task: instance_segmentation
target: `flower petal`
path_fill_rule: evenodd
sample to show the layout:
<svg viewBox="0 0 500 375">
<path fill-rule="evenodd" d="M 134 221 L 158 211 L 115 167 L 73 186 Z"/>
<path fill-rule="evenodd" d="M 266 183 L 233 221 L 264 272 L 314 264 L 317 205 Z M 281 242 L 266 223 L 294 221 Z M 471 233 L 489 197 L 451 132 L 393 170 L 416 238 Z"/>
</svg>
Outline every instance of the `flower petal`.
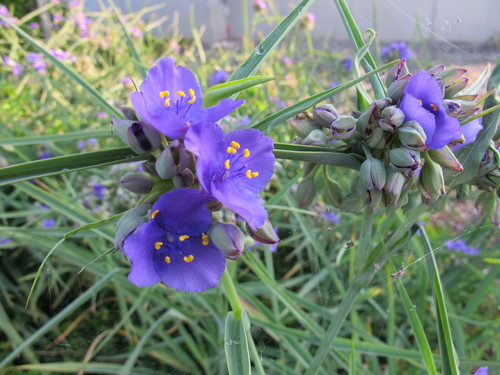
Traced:
<svg viewBox="0 0 500 375">
<path fill-rule="evenodd" d="M 443 106 L 441 105 L 437 105 L 438 110 L 436 113 L 436 129 L 431 138 L 427 137 L 426 144 L 432 149 L 439 149 L 447 145 L 448 143 L 461 137 L 461 133 L 459 121 L 455 118 L 448 116 Z"/>
<path fill-rule="evenodd" d="M 187 240 L 185 247 L 182 248 L 182 252 L 178 252 L 169 257 L 170 263 L 166 263 L 163 255 L 159 252 L 155 253 L 153 257 L 156 271 L 164 283 L 170 287 L 177 290 L 189 292 L 201 292 L 209 288 L 217 286 L 224 271 L 226 262 L 223 254 L 212 244 L 204 245 Z M 187 262 L 184 258 L 189 260 Z"/>
<path fill-rule="evenodd" d="M 457 150 L 461 148 L 466 145 L 475 141 L 478 134 L 482 129 L 483 127 L 479 118 L 478 118 L 462 126 L 461 129 L 463 135 L 466 141 L 462 144 L 458 144 L 453 147 L 452 150 Z"/>
<path fill-rule="evenodd" d="M 216 122 L 223 118 L 245 102 L 243 99 L 235 101 L 231 99 L 223 99 L 217 104 L 213 106 L 204 109 L 205 113 L 205 120 L 209 122 Z"/>
<path fill-rule="evenodd" d="M 127 237 L 124 243 L 123 250 L 130 259 L 132 264 L 130 273 L 128 277 L 131 282 L 140 287 L 148 286 L 158 283 L 160 280 L 155 268 L 153 259 L 154 247 L 155 242 L 162 240 L 163 236 L 163 230 L 154 222 L 149 222 L 141 226 L 140 230 Z"/>
<path fill-rule="evenodd" d="M 412 76 L 408 84 L 405 88 L 405 94 L 408 93 L 414 97 L 419 99 L 423 101 L 424 106 L 431 104 L 441 103 L 443 99 L 442 90 L 437 82 L 428 72 L 424 71 L 420 71 Z"/>
<path fill-rule="evenodd" d="M 405 116 L 405 122 L 411 121 L 413 120 L 418 122 L 423 129 L 426 135 L 427 139 L 430 139 L 433 135 L 436 129 L 436 120 L 434 115 L 422 106 L 422 103 L 415 97 L 409 93 L 405 93 L 402 100 L 400 105 L 400 109 L 404 112 Z"/>
</svg>

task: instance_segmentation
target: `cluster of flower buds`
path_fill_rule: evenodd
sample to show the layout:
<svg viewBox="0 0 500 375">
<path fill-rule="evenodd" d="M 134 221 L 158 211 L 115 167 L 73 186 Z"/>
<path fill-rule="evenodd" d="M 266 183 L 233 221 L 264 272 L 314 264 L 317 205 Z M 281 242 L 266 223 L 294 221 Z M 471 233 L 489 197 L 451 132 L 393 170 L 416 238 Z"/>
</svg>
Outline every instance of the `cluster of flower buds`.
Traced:
<svg viewBox="0 0 500 375">
<path fill-rule="evenodd" d="M 479 119 L 469 119 L 479 112 L 479 105 L 484 98 L 478 99 L 476 95 L 458 95 L 468 82 L 464 69 L 446 69 L 442 64 L 425 71 L 420 71 L 412 75 L 408 70 L 404 59 L 388 74 L 386 81 L 387 88 L 386 97 L 375 100 L 365 108 L 347 115 L 340 115 L 332 104 L 325 104 L 315 107 L 312 113 L 305 112 L 288 121 L 297 136 L 292 142 L 305 145 L 328 145 L 332 143 L 335 150 L 357 155 L 361 162 L 358 178 L 353 179 L 351 193 L 344 196 L 339 185 L 328 176 L 324 177 L 324 196 L 335 206 L 348 211 L 356 211 L 367 205 L 372 211 L 380 204 L 399 207 L 415 205 L 415 196 L 425 204 L 429 204 L 446 193 L 444 168 L 453 172 L 462 172 L 463 168 L 453 152 L 474 141 L 482 126 Z M 302 182 L 304 191 L 316 191 L 314 175 L 309 175 Z M 490 174 L 485 179 L 496 179 Z"/>
<path fill-rule="evenodd" d="M 279 241 L 269 221 L 259 194 L 269 182 L 274 170 L 273 140 L 255 129 L 240 129 L 227 134 L 215 123 L 244 102 L 224 99 L 213 107 L 203 108 L 201 89 L 193 73 L 184 67 L 176 67 L 173 58 L 161 59 L 149 72 L 139 91 L 131 95 L 132 107 L 121 107 L 125 119 L 113 118 L 112 124 L 118 137 L 138 154 L 148 154 L 151 158 L 142 164 L 141 171 L 126 174 L 121 179 L 121 185 L 131 192 L 142 195 L 136 208 L 126 211 L 116 226 L 115 247 L 122 252 L 133 262 L 129 278 L 137 286 L 151 285 L 160 281 L 177 290 L 198 292 L 217 285 L 224 271 L 227 259 L 236 260 L 243 252 L 246 235 L 262 243 L 274 244 Z M 224 220 L 231 212 L 232 220 Z"/>
</svg>

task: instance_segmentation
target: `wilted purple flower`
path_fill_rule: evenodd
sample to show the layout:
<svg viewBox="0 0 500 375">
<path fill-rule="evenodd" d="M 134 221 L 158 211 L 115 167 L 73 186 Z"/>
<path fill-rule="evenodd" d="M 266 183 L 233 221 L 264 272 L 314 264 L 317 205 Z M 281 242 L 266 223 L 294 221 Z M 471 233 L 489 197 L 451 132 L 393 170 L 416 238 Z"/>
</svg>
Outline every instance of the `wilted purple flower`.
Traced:
<svg viewBox="0 0 500 375">
<path fill-rule="evenodd" d="M 440 149 L 452 141 L 460 138 L 462 133 L 459 121 L 455 118 L 449 116 L 443 104 L 442 90 L 437 81 L 427 71 L 420 71 L 413 75 L 404 90 L 404 95 L 399 108 L 405 113 L 405 122 L 413 120 L 417 121 L 423 129 L 427 137 L 426 144 L 432 149 Z"/>
<path fill-rule="evenodd" d="M 174 139 L 183 137 L 190 126 L 206 122 L 215 122 L 221 119 L 231 112 L 244 102 L 244 100 L 235 101 L 230 99 L 224 99 L 214 106 L 203 109 L 202 91 L 199 84 L 193 73 L 187 68 L 180 66 L 176 67 L 174 58 L 168 57 L 161 60 L 149 70 L 145 80 L 141 85 L 141 91 L 132 93 L 130 97 L 135 110 L 140 117 L 166 136 Z"/>
<path fill-rule="evenodd" d="M 47 159 L 52 157 L 52 155 L 50 151 L 45 151 L 41 153 L 39 157 L 40 160 Z"/>
<path fill-rule="evenodd" d="M 186 148 L 198 156 L 196 168 L 201 187 L 224 205 L 231 209 L 244 218 L 252 229 L 256 229 L 262 226 L 267 216 L 262 200 L 258 194 L 265 188 L 273 174 L 274 167 L 273 140 L 255 129 L 243 129 L 237 130 L 225 135 L 218 125 L 210 123 L 190 127 L 185 140 Z"/>
<path fill-rule="evenodd" d="M 104 200 L 104 193 L 106 192 L 106 188 L 102 185 L 98 183 L 97 183 L 93 185 L 93 195 L 102 201 Z"/>
<path fill-rule="evenodd" d="M 446 245 L 450 250 L 461 251 L 466 254 L 471 255 L 476 255 L 480 254 L 480 250 L 477 248 L 469 247 L 466 243 L 464 239 L 460 238 L 459 239 L 446 242 Z"/>
<path fill-rule="evenodd" d="M 36 22 L 31 22 L 28 26 L 28 28 L 33 30 L 38 29 L 39 29 L 39 24 Z"/>
<path fill-rule="evenodd" d="M 152 208 L 149 222 L 143 224 L 139 230 L 125 239 L 124 244 L 124 251 L 131 261 L 132 265 L 128 280 L 140 287 L 152 285 L 162 281 L 170 287 L 181 291 L 198 292 L 217 286 L 224 271 L 226 262 L 224 256 L 213 244 L 206 233 L 212 224 L 212 216 L 206 205 L 210 198 L 198 191 L 191 189 L 178 189 L 162 195 Z"/>
<path fill-rule="evenodd" d="M 484 367 L 478 368 L 474 374 L 475 375 L 488 375 L 488 367 L 486 366 Z"/>
<path fill-rule="evenodd" d="M 481 123 L 481 121 L 478 117 L 478 119 L 473 120 L 462 126 L 461 127 L 462 135 L 464 136 L 465 142 L 460 144 L 457 144 L 452 147 L 452 150 L 457 150 L 465 146 L 466 145 L 475 141 L 478 134 L 481 130 L 483 127 Z"/>
<path fill-rule="evenodd" d="M 326 219 L 333 223 L 337 223 L 340 222 L 340 217 L 335 213 L 330 211 L 328 212 L 321 213 L 321 216 Z"/>
<path fill-rule="evenodd" d="M 131 26 L 129 29 L 129 31 L 132 37 L 139 39 L 143 37 L 143 34 L 140 28 L 136 26 Z"/>
<path fill-rule="evenodd" d="M 218 70 L 212 74 L 209 80 L 209 82 L 211 86 L 223 83 L 228 79 L 229 75 L 228 73 L 223 70 Z"/>
<path fill-rule="evenodd" d="M 383 59 L 387 58 L 393 53 L 397 53 L 398 58 L 402 59 L 406 59 L 406 60 L 410 58 L 414 55 L 412 50 L 408 47 L 408 45 L 406 41 L 396 41 L 398 42 L 393 42 L 391 43 L 387 46 L 382 49 L 382 57 Z"/>
<path fill-rule="evenodd" d="M 3 64 L 10 68 L 11 71 L 14 76 L 18 76 L 23 74 L 23 67 L 18 63 L 11 59 L 7 56 L 2 56 L 2 60 Z"/>
<path fill-rule="evenodd" d="M 37 53 L 28 53 L 26 56 L 27 61 L 30 62 L 34 69 L 38 71 L 41 75 L 46 73 L 46 61 L 44 60 L 42 55 Z"/>
<path fill-rule="evenodd" d="M 49 229 L 55 226 L 56 224 L 56 220 L 54 219 L 44 219 L 46 220 L 42 220 L 41 224 L 44 229 Z"/>
<path fill-rule="evenodd" d="M 0 236 L 0 245 L 2 245 L 7 244 L 12 242 L 12 239 L 8 237 L 4 237 Z"/>
</svg>

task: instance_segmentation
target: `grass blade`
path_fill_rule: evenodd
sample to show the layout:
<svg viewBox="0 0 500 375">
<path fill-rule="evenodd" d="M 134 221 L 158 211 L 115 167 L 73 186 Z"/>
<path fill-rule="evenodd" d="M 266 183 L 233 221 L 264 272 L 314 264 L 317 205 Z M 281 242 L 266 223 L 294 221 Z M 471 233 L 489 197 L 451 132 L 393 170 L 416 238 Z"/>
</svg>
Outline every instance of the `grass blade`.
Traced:
<svg viewBox="0 0 500 375">
<path fill-rule="evenodd" d="M 216 104 L 221 100 L 229 97 L 242 91 L 252 87 L 258 85 L 268 82 L 274 79 L 274 77 L 255 76 L 234 81 L 227 82 L 211 87 L 203 96 L 203 101 L 204 107 L 208 107 L 212 106 Z"/>
<path fill-rule="evenodd" d="M 32 145 L 43 144 L 49 142 L 56 142 L 71 141 L 92 138 L 97 138 L 102 137 L 111 136 L 110 130 L 94 130 L 96 131 L 91 131 L 73 132 L 61 134 L 41 135 L 22 137 L 16 137 L 4 138 L 0 140 L 0 146 L 11 146 Z"/>
<path fill-rule="evenodd" d="M 225 345 L 226 359 L 229 375 L 245 375 L 250 374 L 250 357 L 248 345 L 248 340 L 246 330 L 244 325 L 248 323 L 248 319 L 237 319 L 234 313 L 231 310 L 227 315 L 225 325 Z M 244 310 L 242 315 L 247 313 Z"/>
</svg>

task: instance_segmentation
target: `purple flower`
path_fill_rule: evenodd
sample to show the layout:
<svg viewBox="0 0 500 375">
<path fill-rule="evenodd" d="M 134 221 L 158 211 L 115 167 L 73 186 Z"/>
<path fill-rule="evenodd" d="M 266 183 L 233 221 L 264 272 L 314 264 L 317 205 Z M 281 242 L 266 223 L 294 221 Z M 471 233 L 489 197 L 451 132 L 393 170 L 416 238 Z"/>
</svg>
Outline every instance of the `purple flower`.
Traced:
<svg viewBox="0 0 500 375">
<path fill-rule="evenodd" d="M 7 56 L 2 56 L 2 60 L 3 64 L 10 68 L 11 71 L 14 76 L 18 76 L 23 74 L 23 67 L 18 63 L 11 59 Z"/>
<path fill-rule="evenodd" d="M 33 30 L 38 29 L 39 29 L 39 24 L 36 22 L 31 22 L 28 26 L 28 28 Z"/>
<path fill-rule="evenodd" d="M 37 53 L 28 53 L 26 56 L 27 61 L 30 62 L 34 69 L 38 71 L 41 75 L 46 73 L 46 61 L 44 60 L 42 55 Z"/>
<path fill-rule="evenodd" d="M 393 53 L 397 53 L 398 58 L 402 59 L 406 59 L 406 60 L 410 58 L 414 55 L 412 50 L 408 47 L 408 45 L 406 41 L 400 41 L 396 42 L 392 42 L 387 46 L 382 49 L 382 57 L 383 59 L 387 58 Z"/>
<path fill-rule="evenodd" d="M 15 24 L 17 20 L 16 19 L 15 17 L 11 17 L 10 13 L 8 9 L 5 5 L 0 5 L 0 15 L 4 16 L 3 17 L 7 18 L 8 21 L 14 24 Z M 0 20 L 0 26 L 4 26 L 8 27 L 8 23 L 4 21 Z"/>
<path fill-rule="evenodd" d="M 305 25 L 308 30 L 312 30 L 314 29 L 316 17 L 314 13 L 308 12 L 306 12 L 305 15 Z"/>
<path fill-rule="evenodd" d="M 63 17 L 60 13 L 55 13 L 53 16 L 53 24 L 56 25 L 57 25 L 63 22 L 64 18 Z"/>
<path fill-rule="evenodd" d="M 254 0 L 254 4 L 256 9 L 262 11 L 264 11 L 268 9 L 268 8 L 267 4 L 265 0 Z"/>
<path fill-rule="evenodd" d="M 427 137 L 426 144 L 432 149 L 440 149 L 452 141 L 461 137 L 462 133 L 460 125 L 458 120 L 448 115 L 443 104 L 442 90 L 437 81 L 427 71 L 419 71 L 411 78 L 404 91 L 404 95 L 399 108 L 405 113 L 405 122 L 413 120 L 417 121 L 423 129 Z"/>
<path fill-rule="evenodd" d="M 7 244 L 12 242 L 12 239 L 8 237 L 1 237 L 0 235 L 0 245 L 2 245 Z"/>
<path fill-rule="evenodd" d="M 333 223 L 337 223 L 340 222 L 340 217 L 336 214 L 333 212 L 323 212 L 325 213 L 321 213 L 321 216 L 326 219 Z"/>
<path fill-rule="evenodd" d="M 140 287 L 152 285 L 162 281 L 170 287 L 181 291 L 198 292 L 217 286 L 225 268 L 225 257 L 211 242 L 206 234 L 212 223 L 212 216 L 205 204 L 211 199 L 199 191 L 191 189 L 178 189 L 162 195 L 152 208 L 149 222 L 142 225 L 140 230 L 126 238 L 124 245 L 124 251 L 132 263 L 129 281 Z"/>
<path fill-rule="evenodd" d="M 45 151 L 41 153 L 39 157 L 40 160 L 51 158 L 52 156 L 51 152 L 47 151 Z"/>
<path fill-rule="evenodd" d="M 56 224 L 56 220 L 54 219 L 44 219 L 46 220 L 42 220 L 42 227 L 46 229 L 49 229 L 55 226 Z"/>
<path fill-rule="evenodd" d="M 347 58 L 343 60 L 342 61 L 345 69 L 350 72 L 351 71 L 352 71 L 353 60 L 351 58 Z"/>
<path fill-rule="evenodd" d="M 51 49 L 51 52 L 50 50 L 51 55 L 58 59 L 63 61 L 68 60 L 66 61 L 74 62 L 76 59 L 76 57 L 72 55 L 68 52 L 61 49 Z"/>
<path fill-rule="evenodd" d="M 79 140 L 76 145 L 79 150 L 81 150 L 85 148 L 85 141 L 83 140 Z"/>
<path fill-rule="evenodd" d="M 102 201 L 104 200 L 104 194 L 106 190 L 106 189 L 103 185 L 96 183 L 93 187 L 93 195 Z"/>
<path fill-rule="evenodd" d="M 292 66 L 292 62 L 291 58 L 283 55 L 279 57 L 279 61 L 283 62 L 287 68 L 290 68 Z"/>
<path fill-rule="evenodd" d="M 201 187 L 224 205 L 231 209 L 244 218 L 253 230 L 263 226 L 267 214 L 259 194 L 266 186 L 273 174 L 274 167 L 273 140 L 254 129 L 244 129 L 236 130 L 226 135 L 217 124 L 206 123 L 201 125 L 191 127 L 186 136 L 185 144 L 188 150 L 198 155 L 196 168 Z"/>
<path fill-rule="evenodd" d="M 474 374 L 475 375 L 488 375 L 488 367 L 486 366 L 484 367 L 478 368 Z"/>
<path fill-rule="evenodd" d="M 228 79 L 229 75 L 228 73 L 223 70 L 218 70 L 212 74 L 209 80 L 211 86 L 223 83 Z"/>
<path fill-rule="evenodd" d="M 476 255 L 480 254 L 480 250 L 477 248 L 469 247 L 466 243 L 464 239 L 460 238 L 459 239 L 451 241 L 446 241 L 446 246 L 451 250 L 457 251 L 461 251 L 465 254 L 472 255 Z"/>
<path fill-rule="evenodd" d="M 135 26 L 133 26 L 129 28 L 129 31 L 132 37 L 139 39 L 143 37 L 143 34 L 140 28 Z"/>
<path fill-rule="evenodd" d="M 461 127 L 462 135 L 464 136 L 465 142 L 460 144 L 457 144 L 452 147 L 452 150 L 457 150 L 475 141 L 478 133 L 482 130 L 483 127 L 481 123 L 481 120 L 479 118 L 469 122 Z"/>
<path fill-rule="evenodd" d="M 245 102 L 242 100 L 234 101 L 230 99 L 224 99 L 215 106 L 203 108 L 202 92 L 199 84 L 193 73 L 187 68 L 180 66 L 176 67 L 174 58 L 168 57 L 161 60 L 149 70 L 145 80 L 141 85 L 141 91 L 132 93 L 130 97 L 135 110 L 142 119 L 167 136 L 174 139 L 183 137 L 190 126 L 206 122 L 215 122 L 221 119 Z"/>
<path fill-rule="evenodd" d="M 85 13 L 83 12 L 77 12 L 74 17 L 76 26 L 79 28 L 80 32 L 80 36 L 83 40 L 84 39 L 88 37 L 88 29 L 91 22 L 87 17 Z"/>
</svg>

